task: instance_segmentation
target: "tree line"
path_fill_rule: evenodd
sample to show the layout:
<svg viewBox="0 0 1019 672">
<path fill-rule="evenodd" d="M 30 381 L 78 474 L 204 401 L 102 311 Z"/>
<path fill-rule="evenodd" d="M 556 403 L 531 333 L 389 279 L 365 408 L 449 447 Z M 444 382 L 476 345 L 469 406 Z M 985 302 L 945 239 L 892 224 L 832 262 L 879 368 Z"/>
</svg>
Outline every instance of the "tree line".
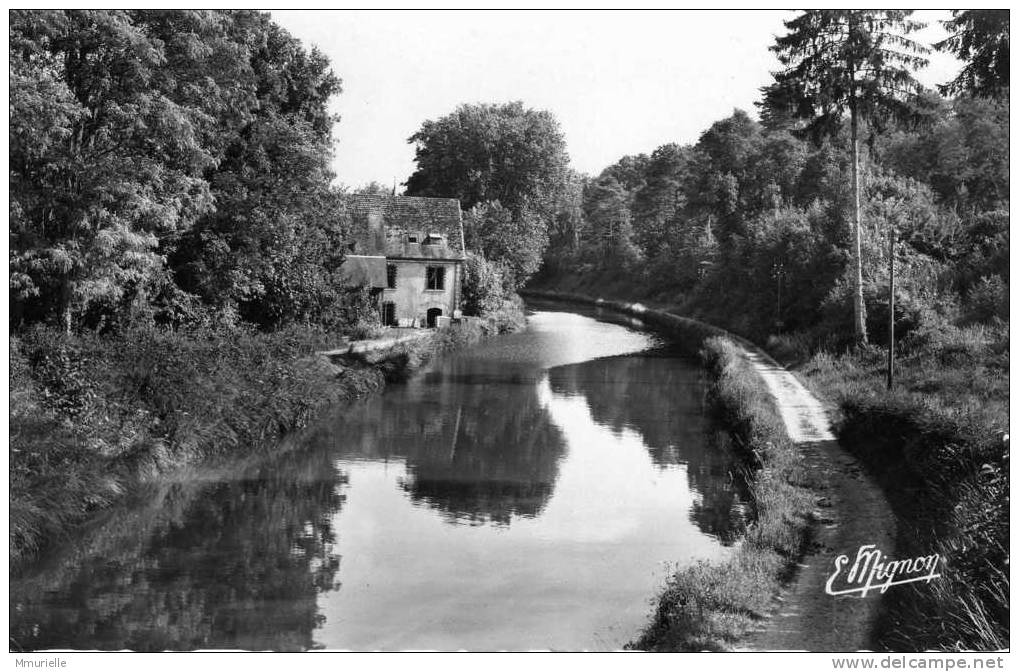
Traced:
<svg viewBox="0 0 1019 672">
<path fill-rule="evenodd" d="M 881 333 L 887 232 L 894 227 L 902 279 L 901 319 L 917 325 L 938 311 L 972 319 L 1007 318 L 1008 170 L 1008 13 L 989 10 L 956 11 L 948 25 L 951 36 L 938 46 L 963 58 L 964 70 L 938 92 L 924 89 L 913 77 L 929 48 L 909 38 L 920 25 L 898 10 L 817 10 L 796 15 L 773 47 L 783 67 L 761 94 L 758 121 L 742 110 L 711 125 L 694 144 L 667 143 L 651 153 L 624 157 L 594 177 L 570 170 L 565 138 L 554 115 L 519 103 L 463 105 L 445 117 L 425 121 L 412 137 L 417 167 L 405 184 L 407 195 L 459 198 L 463 207 L 467 248 L 464 299 L 468 312 L 491 310 L 537 274 L 621 278 L 751 336 L 811 327 L 861 343 Z M 358 314 L 338 277 L 347 235 L 342 195 L 329 169 L 334 119 L 327 106 L 342 86 L 323 54 L 306 48 L 262 13 L 248 11 L 13 11 L 11 15 L 10 284 L 13 326 L 47 321 L 68 329 L 111 329 L 144 320 L 174 325 L 247 322 L 271 329 L 292 322 L 340 324 Z"/>
<path fill-rule="evenodd" d="M 966 58 L 960 77 L 932 92 L 913 78 L 929 48 L 906 37 L 920 27 L 901 11 L 807 11 L 785 23 L 789 31 L 773 45 L 783 67 L 762 91 L 758 121 L 741 109 L 709 126 L 694 144 L 667 143 L 650 154 L 627 155 L 594 177 L 567 172 L 549 228 L 543 271 L 546 280 L 582 276 L 595 294 L 610 288 L 639 291 L 756 338 L 786 331 L 809 331 L 821 339 L 865 344 L 869 334 L 883 340 L 887 331 L 888 233 L 894 231 L 900 290 L 896 318 L 904 331 L 949 320 L 964 321 L 1008 320 L 1008 12 L 970 10 L 953 12 L 950 38 L 936 46 Z"/>
<path fill-rule="evenodd" d="M 52 322 L 67 330 L 86 328 L 109 329 L 142 320 L 176 324 L 245 320 L 268 327 L 292 320 L 320 318 L 339 300 L 331 278 L 342 258 L 341 202 L 330 185 L 331 132 L 336 119 L 327 111 L 328 100 L 341 91 L 341 82 L 320 52 L 308 49 L 260 12 L 179 10 L 17 11 L 10 14 L 10 284 L 12 325 Z"/>
</svg>

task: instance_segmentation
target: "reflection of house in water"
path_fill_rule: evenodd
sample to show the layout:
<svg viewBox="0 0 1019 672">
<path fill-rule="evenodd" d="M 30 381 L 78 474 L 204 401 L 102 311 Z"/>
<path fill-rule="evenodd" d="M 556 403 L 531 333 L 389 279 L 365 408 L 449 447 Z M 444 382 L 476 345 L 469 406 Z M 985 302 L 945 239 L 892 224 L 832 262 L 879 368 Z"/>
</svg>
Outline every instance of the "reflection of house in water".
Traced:
<svg viewBox="0 0 1019 672">
<path fill-rule="evenodd" d="M 362 194 L 346 197 L 353 238 L 345 257 L 342 271 L 349 284 L 368 286 L 377 300 L 383 324 L 391 326 L 438 326 L 450 318 L 458 316 L 463 261 L 465 252 L 460 205 L 457 199 Z"/>
<path fill-rule="evenodd" d="M 513 517 L 533 517 L 541 513 L 553 493 L 565 447 L 564 439 L 540 401 L 534 384 L 506 385 L 515 375 L 505 364 L 474 361 L 467 364 L 453 357 L 405 385 L 345 409 L 335 428 L 342 433 L 345 455 L 360 459 L 405 459 L 407 478 L 401 485 L 411 500 L 446 513 L 451 520 L 511 524 Z"/>
</svg>

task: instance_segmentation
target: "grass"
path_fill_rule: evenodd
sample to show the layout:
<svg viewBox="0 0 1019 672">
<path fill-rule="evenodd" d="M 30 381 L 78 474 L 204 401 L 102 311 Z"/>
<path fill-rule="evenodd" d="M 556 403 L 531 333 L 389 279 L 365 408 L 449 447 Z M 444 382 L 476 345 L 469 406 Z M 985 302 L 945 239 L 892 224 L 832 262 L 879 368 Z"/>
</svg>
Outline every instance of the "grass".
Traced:
<svg viewBox="0 0 1019 672">
<path fill-rule="evenodd" d="M 810 387 L 837 403 L 841 415 L 837 428 L 841 444 L 859 457 L 884 489 L 900 523 L 896 552 L 900 558 L 937 552 L 944 558 L 943 578 L 927 586 L 897 588 L 883 598 L 878 645 L 889 650 L 995 650 L 1008 647 L 1009 626 L 1008 529 L 1008 325 L 978 325 L 962 328 L 948 326 L 907 339 L 897 361 L 896 387 L 892 392 L 885 389 L 885 354 L 874 348 L 834 355 L 822 351 L 805 362 L 798 371 Z"/>
<path fill-rule="evenodd" d="M 733 555 L 724 563 L 702 562 L 679 571 L 669 579 L 648 628 L 627 648 L 655 651 L 723 651 L 749 631 L 766 614 L 783 582 L 790 578 L 792 569 L 807 543 L 812 505 L 809 474 L 803 469 L 770 396 L 764 390 L 761 379 L 731 340 L 714 336 L 703 343 L 704 358 L 713 379 L 711 394 L 715 406 L 724 418 L 734 440 L 741 449 L 748 469 L 752 470 L 751 495 L 756 516 Z"/>
<path fill-rule="evenodd" d="M 47 329 L 34 329 L 10 340 L 10 558 L 14 566 L 62 535 L 66 529 L 123 496 L 134 485 L 196 460 L 224 455 L 249 453 L 306 424 L 318 411 L 333 402 L 366 394 L 382 385 L 382 375 L 371 369 L 338 368 L 312 353 L 330 343 L 328 333 L 295 330 L 268 334 L 239 330 L 185 333 L 153 328 L 132 330 L 118 336 L 66 335 Z"/>
<path fill-rule="evenodd" d="M 507 300 L 496 310 L 481 317 L 474 318 L 464 323 L 458 323 L 434 332 L 429 339 L 396 345 L 384 361 L 378 364 L 378 369 L 384 373 L 387 382 L 404 382 L 417 370 L 437 355 L 467 347 L 488 336 L 514 332 L 523 328 L 526 323 L 522 300 L 516 296 L 511 300 Z"/>
<path fill-rule="evenodd" d="M 649 625 L 627 648 L 654 651 L 686 651 L 723 650 L 743 636 L 764 616 L 783 583 L 789 579 L 806 546 L 813 507 L 811 492 L 814 480 L 803 467 L 798 452 L 785 434 L 784 424 L 762 380 L 736 344 L 748 342 L 704 322 L 622 301 L 598 299 L 572 292 L 534 290 L 525 295 L 590 304 L 640 317 L 645 323 L 673 337 L 676 343 L 691 352 L 699 352 L 712 377 L 712 404 L 729 430 L 729 436 L 743 456 L 755 517 L 729 561 L 715 564 L 703 562 L 677 572 L 668 580 Z"/>
<path fill-rule="evenodd" d="M 899 534 L 894 555 L 903 558 L 939 552 L 945 560 L 945 577 L 929 585 L 900 587 L 884 595 L 875 645 L 885 650 L 995 650 L 1009 646 L 1008 467 L 1009 334 L 1007 321 L 958 327 L 945 319 L 936 318 L 916 328 L 898 344 L 895 390 L 885 390 L 885 353 L 879 346 L 846 351 L 831 334 L 784 334 L 761 339 L 769 353 L 786 366 L 793 366 L 806 385 L 822 398 L 834 402 L 839 443 L 860 458 L 883 489 L 897 517 Z M 585 291 L 603 297 L 647 297 L 647 306 L 676 310 L 675 297 L 646 288 L 623 274 L 591 274 L 546 278 L 541 287 L 546 295 Z M 670 584 L 668 592 L 684 592 Z"/>
<path fill-rule="evenodd" d="M 183 466 L 220 457 L 239 458 L 274 448 L 282 437 L 305 426 L 327 406 L 374 392 L 388 382 L 401 381 L 436 354 L 471 344 L 486 335 L 519 329 L 524 323 L 522 303 L 518 298 L 468 325 L 433 332 L 432 337 L 401 346 L 392 356 L 374 365 L 352 363 L 336 364 L 314 353 L 334 346 L 337 336 L 308 326 L 269 333 L 238 328 L 188 331 L 141 327 L 116 335 L 85 334 L 70 336 L 45 328 L 35 328 L 10 339 L 10 558 L 13 569 L 65 535 L 67 530 L 120 499 L 143 483 L 150 483 Z"/>
</svg>

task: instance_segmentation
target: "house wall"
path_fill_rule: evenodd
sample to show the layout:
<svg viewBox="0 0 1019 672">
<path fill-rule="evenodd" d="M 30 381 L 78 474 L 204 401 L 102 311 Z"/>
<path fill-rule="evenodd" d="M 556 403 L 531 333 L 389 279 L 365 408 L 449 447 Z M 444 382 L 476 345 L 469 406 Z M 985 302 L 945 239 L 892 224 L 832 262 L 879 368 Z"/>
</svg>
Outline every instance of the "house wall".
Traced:
<svg viewBox="0 0 1019 672">
<path fill-rule="evenodd" d="M 386 264 L 395 264 L 397 268 L 396 289 L 383 289 L 380 302 L 395 302 L 395 312 L 397 321 L 400 326 L 425 326 L 428 308 L 441 308 L 443 316 L 451 316 L 458 307 L 456 303 L 459 296 L 459 285 L 461 278 L 460 262 L 431 260 L 425 261 L 388 259 Z M 426 290 L 426 266 L 440 266 L 445 268 L 445 286 L 443 290 Z"/>
</svg>

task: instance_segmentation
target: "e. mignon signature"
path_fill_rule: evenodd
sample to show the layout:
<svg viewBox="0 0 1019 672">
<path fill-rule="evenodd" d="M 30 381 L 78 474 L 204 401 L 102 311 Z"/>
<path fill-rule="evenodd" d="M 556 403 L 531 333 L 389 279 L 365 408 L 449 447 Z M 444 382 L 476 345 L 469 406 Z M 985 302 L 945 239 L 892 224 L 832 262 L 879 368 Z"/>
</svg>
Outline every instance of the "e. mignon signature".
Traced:
<svg viewBox="0 0 1019 672">
<path fill-rule="evenodd" d="M 870 591 L 877 590 L 882 594 L 892 586 L 922 581 L 929 582 L 941 576 L 938 572 L 941 558 L 937 553 L 905 560 L 892 560 L 873 544 L 869 544 L 860 547 L 852 564 L 848 555 L 838 555 L 834 562 L 835 568 L 825 586 L 826 593 L 833 596 L 857 594 L 864 598 Z"/>
</svg>

